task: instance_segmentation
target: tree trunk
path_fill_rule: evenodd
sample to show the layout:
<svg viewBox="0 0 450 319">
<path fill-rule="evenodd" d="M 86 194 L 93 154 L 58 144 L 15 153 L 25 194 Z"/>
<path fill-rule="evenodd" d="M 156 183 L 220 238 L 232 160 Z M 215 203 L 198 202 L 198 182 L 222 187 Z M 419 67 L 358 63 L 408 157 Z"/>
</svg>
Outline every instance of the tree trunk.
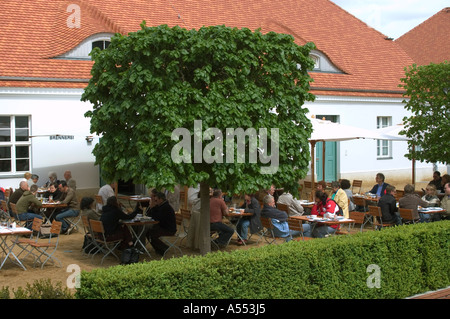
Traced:
<svg viewBox="0 0 450 319">
<path fill-rule="evenodd" d="M 201 202 L 200 217 L 200 227 L 199 232 L 200 232 L 199 236 L 200 240 L 199 244 L 200 254 L 205 255 L 211 251 L 210 228 L 210 206 L 209 185 L 202 182 L 200 185 L 200 198 Z"/>
</svg>

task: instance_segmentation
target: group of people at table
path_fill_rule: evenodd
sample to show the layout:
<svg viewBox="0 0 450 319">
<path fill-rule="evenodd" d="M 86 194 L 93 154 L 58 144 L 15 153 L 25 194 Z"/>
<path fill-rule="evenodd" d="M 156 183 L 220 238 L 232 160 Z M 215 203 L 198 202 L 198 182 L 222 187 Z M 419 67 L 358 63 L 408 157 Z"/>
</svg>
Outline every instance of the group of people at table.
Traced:
<svg viewBox="0 0 450 319">
<path fill-rule="evenodd" d="M 246 194 L 244 203 L 239 207 L 245 214 L 237 220 L 236 229 L 238 236 L 238 245 L 247 243 L 249 230 L 252 234 L 257 233 L 262 229 L 260 217 L 270 218 L 273 226 L 273 232 L 276 237 L 285 237 L 287 242 L 293 237 L 302 235 L 299 231 L 290 230 L 287 221 L 288 217 L 297 216 L 308 214 L 332 220 L 336 220 L 341 213 L 344 219 L 349 219 L 351 210 L 366 211 L 367 207 L 360 207 L 354 204 L 350 181 L 346 179 L 330 183 L 332 188 L 328 190 L 326 182 L 319 182 L 315 191 L 314 202 L 308 213 L 302 206 L 302 202 L 294 198 L 290 193 L 286 192 L 275 198 L 275 187 L 265 191 L 264 196 L 258 200 L 257 195 Z M 400 198 L 397 204 L 396 187 L 385 182 L 385 176 L 381 173 L 376 174 L 376 183 L 369 192 L 370 196 L 366 202 L 367 206 L 372 205 L 380 207 L 383 223 L 402 224 L 402 219 L 398 212 L 398 208 L 412 209 L 414 218 L 422 222 L 436 221 L 450 216 L 450 178 L 447 174 L 440 178 L 440 173 L 435 171 L 433 180 L 427 186 L 422 197 L 417 194 L 413 185 L 407 184 L 404 188 L 404 196 Z M 216 243 L 220 246 L 226 246 L 235 230 L 222 221 L 223 217 L 227 217 L 234 208 L 229 208 L 224 201 L 220 190 L 215 190 L 210 201 L 210 214 L 211 230 L 218 231 L 219 235 Z M 312 225 L 307 223 L 302 224 L 304 237 L 322 238 L 334 233 L 339 229 L 339 224 L 320 223 Z M 431 214 L 424 212 L 418 212 L 418 207 L 434 207 L 442 207 L 441 213 Z M 276 204 L 285 204 L 288 208 L 288 212 L 278 209 Z M 437 189 L 444 193 L 441 200 L 437 195 Z"/>
<path fill-rule="evenodd" d="M 78 216 L 79 212 L 78 207 L 78 202 L 76 194 L 76 181 L 72 178 L 70 170 L 64 173 L 64 180 L 58 180 L 55 172 L 49 172 L 49 179 L 40 189 L 37 183 L 39 176 L 26 173 L 23 180 L 19 183 L 19 187 L 7 198 L 7 206 L 9 211 L 9 215 L 20 221 L 26 221 L 26 228 L 31 229 L 33 219 L 36 218 L 42 219 L 46 217 L 62 222 L 62 232 L 65 233 L 73 226 L 65 219 L 71 217 Z M 58 208 L 50 208 L 44 209 L 43 207 L 47 204 L 58 204 Z M 16 210 L 14 211 L 10 205 L 15 204 Z"/>
</svg>

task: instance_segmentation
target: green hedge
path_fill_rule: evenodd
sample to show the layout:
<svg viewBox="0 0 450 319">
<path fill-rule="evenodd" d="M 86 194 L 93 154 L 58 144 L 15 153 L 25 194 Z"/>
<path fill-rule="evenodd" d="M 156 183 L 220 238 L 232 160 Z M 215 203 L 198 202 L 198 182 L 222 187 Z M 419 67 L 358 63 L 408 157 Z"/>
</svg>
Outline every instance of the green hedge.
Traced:
<svg viewBox="0 0 450 319">
<path fill-rule="evenodd" d="M 428 291 L 450 286 L 450 220 L 430 223 L 396 227 L 379 231 L 369 231 L 352 235 L 338 236 L 303 242 L 294 241 L 287 243 L 231 252 L 217 252 L 203 256 L 174 258 L 167 260 L 94 270 L 90 272 L 83 272 L 81 276 L 81 286 L 76 293 L 76 298 L 116 298 L 197 299 L 248 298 L 252 299 L 293 298 L 358 298 L 362 299 L 383 298 L 403 298 Z M 376 265 L 379 269 L 380 288 L 372 286 L 377 283 L 371 278 L 377 274 L 368 268 L 369 265 Z"/>
</svg>

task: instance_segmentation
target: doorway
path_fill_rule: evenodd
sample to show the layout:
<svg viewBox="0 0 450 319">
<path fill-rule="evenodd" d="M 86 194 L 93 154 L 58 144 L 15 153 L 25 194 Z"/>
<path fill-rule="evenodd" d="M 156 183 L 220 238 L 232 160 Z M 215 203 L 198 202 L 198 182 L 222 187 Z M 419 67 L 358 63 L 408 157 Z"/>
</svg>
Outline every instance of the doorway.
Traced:
<svg viewBox="0 0 450 319">
<path fill-rule="evenodd" d="M 323 154 L 323 142 L 318 142 L 315 147 L 316 155 L 317 180 L 319 181 L 323 180 L 327 182 L 336 181 L 337 179 L 337 142 L 325 142 L 325 154 Z M 332 122 L 337 122 L 339 116 L 335 115 L 317 115 L 316 118 L 328 120 Z M 325 176 L 323 176 L 323 162 L 325 167 Z"/>
</svg>

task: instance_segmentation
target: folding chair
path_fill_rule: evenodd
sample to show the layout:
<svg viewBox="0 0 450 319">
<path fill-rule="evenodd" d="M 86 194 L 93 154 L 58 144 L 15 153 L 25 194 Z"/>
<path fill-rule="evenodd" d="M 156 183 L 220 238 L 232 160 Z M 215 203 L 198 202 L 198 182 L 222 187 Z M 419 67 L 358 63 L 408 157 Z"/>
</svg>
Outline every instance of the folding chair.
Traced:
<svg viewBox="0 0 450 319">
<path fill-rule="evenodd" d="M 289 226 L 289 229 L 295 231 L 300 231 L 301 235 L 301 237 L 295 238 L 292 239 L 297 241 L 304 240 L 302 241 L 314 239 L 311 237 L 305 237 L 303 228 L 302 223 L 300 220 L 289 217 L 287 221 Z"/>
<path fill-rule="evenodd" d="M 101 196 L 102 195 L 95 195 L 95 199 L 97 206 L 96 204 L 97 208 L 99 207 L 98 206 L 99 204 L 102 208 L 103 204 L 103 200 Z M 97 210 L 97 212 L 101 212 L 101 209 L 98 209 Z"/>
<path fill-rule="evenodd" d="M 403 223 L 407 224 L 411 223 L 416 224 L 414 223 L 419 222 L 420 218 L 418 216 L 417 218 L 413 216 L 413 209 L 399 208 L 398 211 L 402 219 Z"/>
<path fill-rule="evenodd" d="M 262 233 L 258 242 L 264 237 L 264 238 L 268 244 L 272 244 L 277 242 L 276 241 L 277 239 L 281 239 L 285 240 L 287 238 L 280 237 L 276 237 L 274 234 L 273 229 L 273 225 L 270 218 L 262 217 L 260 217 L 261 223 L 263 227 Z"/>
<path fill-rule="evenodd" d="M 358 187 L 359 188 L 358 192 L 360 193 L 362 188 L 362 180 L 353 180 L 352 183 L 352 193 L 355 194 L 354 187 Z"/>
<path fill-rule="evenodd" d="M 289 215 L 289 209 L 288 205 L 279 203 L 276 204 L 277 209 L 285 212 Z"/>
<path fill-rule="evenodd" d="M 87 254 L 88 257 L 93 251 L 94 251 L 97 246 L 95 241 L 93 237 L 89 221 L 89 219 L 87 216 L 83 215 L 84 216 L 81 216 L 82 223 L 85 236 L 84 237 L 84 244 L 81 249 L 83 253 L 83 254 Z"/>
<path fill-rule="evenodd" d="M 11 220 L 11 217 L 8 209 L 7 204 L 5 200 L 1 200 L 0 213 L 0 219 L 9 220 Z"/>
<path fill-rule="evenodd" d="M 69 225 L 69 227 L 66 233 L 66 235 L 70 235 L 70 233 L 74 230 L 79 231 L 78 226 L 81 220 L 81 216 L 79 212 L 78 215 L 79 216 L 75 216 L 64 218 L 64 219 Z"/>
<path fill-rule="evenodd" d="M 16 209 L 16 204 L 12 203 L 10 203 L 11 210 L 13 214 L 14 215 L 10 217 L 12 217 L 11 220 L 15 221 L 17 225 L 24 227 L 25 227 L 33 222 L 33 220 L 32 219 L 28 220 L 19 220 L 18 216 L 17 207 Z"/>
<path fill-rule="evenodd" d="M 373 228 L 378 227 L 381 229 L 382 229 L 385 227 L 394 226 L 394 224 L 392 223 L 385 223 L 382 221 L 382 217 L 381 208 L 377 206 L 370 206 L 369 204 L 368 208 L 369 208 L 368 214 L 373 217 L 373 222 L 372 224 Z"/>
<path fill-rule="evenodd" d="M 360 231 L 361 232 L 363 232 L 363 229 L 366 222 L 366 214 L 362 212 L 355 211 L 351 211 L 349 214 L 350 219 L 352 219 L 356 221 L 352 224 L 354 229 L 355 224 L 361 224 Z M 350 225 L 349 223 L 349 227 L 350 229 Z"/>
<path fill-rule="evenodd" d="M 37 262 L 41 262 L 41 269 L 43 268 L 47 261 L 51 260 L 59 262 L 60 267 L 62 267 L 61 262 L 53 255 L 56 251 L 58 246 L 62 223 L 54 220 L 51 227 L 49 238 L 43 242 L 38 241 L 30 244 L 30 246 L 34 248 L 39 254 L 36 258 L 33 267 Z M 44 255 L 47 258 L 42 263 L 41 259 Z"/>
<path fill-rule="evenodd" d="M 89 221 L 96 245 L 98 249 L 93 255 L 92 258 L 99 252 L 103 252 L 104 256 L 101 261 L 101 264 L 103 264 L 104 258 L 110 254 L 114 255 L 120 262 L 120 258 L 113 252 L 121 243 L 123 239 L 107 239 L 105 233 L 102 221 L 92 220 Z"/>
<path fill-rule="evenodd" d="M 303 190 L 305 191 L 306 199 L 308 200 L 312 199 L 313 187 L 312 182 L 308 181 L 304 181 L 304 185 Z"/>
<path fill-rule="evenodd" d="M 33 220 L 32 229 L 32 233 L 31 233 L 29 238 L 22 238 L 13 240 L 11 241 L 23 250 L 16 256 L 19 258 L 21 254 L 25 251 L 29 252 L 22 258 L 26 258 L 29 254 L 31 254 L 35 255 L 32 253 L 32 249 L 28 250 L 27 248 L 29 247 L 31 243 L 36 243 L 38 240 L 40 236 L 41 225 L 43 224 L 43 219 L 38 218 L 34 218 Z"/>
<path fill-rule="evenodd" d="M 219 232 L 217 231 L 210 231 L 210 239 L 211 243 L 216 249 L 220 249 L 220 248 L 216 241 L 217 240 L 219 236 Z"/>
<path fill-rule="evenodd" d="M 182 226 L 183 216 L 180 214 L 175 214 L 176 218 L 177 232 L 172 236 L 161 236 L 160 239 L 163 242 L 168 245 L 168 247 L 165 251 L 163 255 L 163 258 L 169 250 L 173 248 L 179 252 L 181 257 L 183 255 L 181 250 L 177 245 L 178 241 L 185 237 Z M 175 240 L 172 242 L 167 239 L 171 237 L 175 237 Z"/>
</svg>

